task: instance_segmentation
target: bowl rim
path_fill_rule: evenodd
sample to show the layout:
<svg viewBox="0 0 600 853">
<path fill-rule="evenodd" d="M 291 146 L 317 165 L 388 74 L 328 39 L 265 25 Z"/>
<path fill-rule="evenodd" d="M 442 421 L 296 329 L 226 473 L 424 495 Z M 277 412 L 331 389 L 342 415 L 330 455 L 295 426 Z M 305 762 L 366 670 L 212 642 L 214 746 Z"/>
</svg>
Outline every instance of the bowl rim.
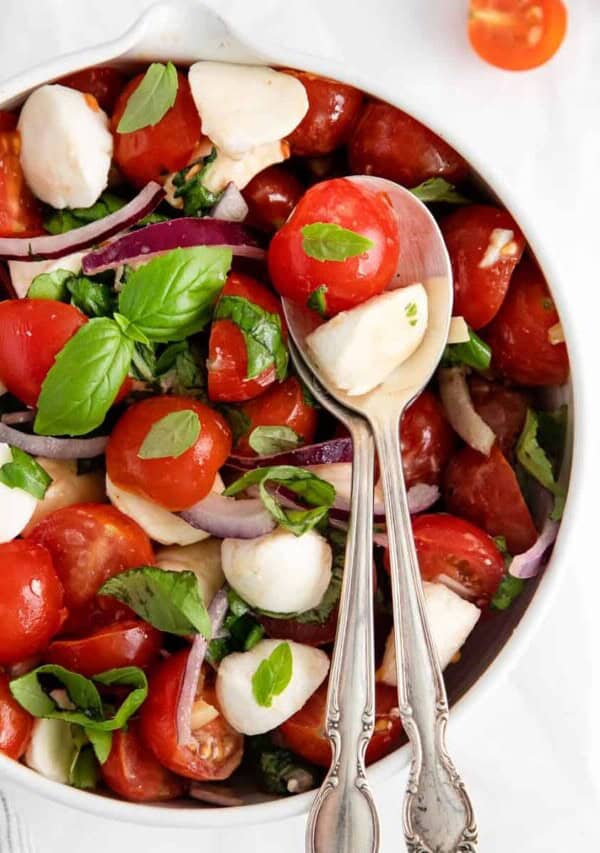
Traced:
<svg viewBox="0 0 600 853">
<path fill-rule="evenodd" d="M 182 26 L 192 8 L 219 22 L 235 43 L 240 44 L 254 60 L 307 70 L 351 84 L 410 113 L 456 147 L 478 174 L 493 187 L 502 183 L 476 150 L 438 115 L 429 115 L 424 104 L 416 102 L 406 87 L 373 78 L 328 58 L 289 48 L 265 51 L 264 45 L 238 34 L 233 26 L 205 7 L 190 0 L 173 0 L 157 3 L 144 12 L 124 34 L 116 39 L 63 55 L 33 67 L 0 83 L 0 107 L 19 100 L 35 87 L 69 73 L 95 65 L 142 61 L 149 58 L 144 46 L 148 37 L 174 12 Z M 76 789 L 44 777 L 22 764 L 0 754 L 0 776 L 35 795 L 102 818 L 165 828 L 205 829 L 244 826 L 282 820 L 308 812 L 314 793 L 309 792 L 291 797 L 227 808 L 146 804 L 134 803 Z M 582 419 L 577 413 L 573 420 L 573 438 L 568 497 L 563 520 L 550 565 L 551 569 L 545 571 L 532 599 L 509 639 L 486 669 L 452 707 L 452 724 L 463 720 L 493 686 L 502 681 L 525 652 L 528 643 L 542 622 L 565 576 L 565 557 L 579 507 L 580 483 L 583 471 L 581 445 Z M 507 186 L 503 186 L 501 198 L 522 229 L 547 280 L 552 282 L 552 295 L 558 306 L 568 346 L 571 365 L 571 411 L 579 413 L 583 396 L 579 367 L 581 363 L 580 348 L 560 281 L 525 206 Z M 405 745 L 369 767 L 369 779 L 374 789 L 409 765 L 409 747 Z"/>
</svg>

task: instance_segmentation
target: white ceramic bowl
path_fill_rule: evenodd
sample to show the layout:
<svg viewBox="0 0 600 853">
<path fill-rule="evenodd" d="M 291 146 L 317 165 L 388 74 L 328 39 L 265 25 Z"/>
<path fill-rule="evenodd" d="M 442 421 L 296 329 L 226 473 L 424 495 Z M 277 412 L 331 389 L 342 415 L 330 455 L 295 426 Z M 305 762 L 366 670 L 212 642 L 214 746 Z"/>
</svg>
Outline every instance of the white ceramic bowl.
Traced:
<svg viewBox="0 0 600 853">
<path fill-rule="evenodd" d="M 19 105 L 31 90 L 44 83 L 86 67 L 109 64 L 121 68 L 149 60 L 171 60 L 186 66 L 199 58 L 260 64 L 274 64 L 305 69 L 350 83 L 413 114 L 461 151 L 486 185 L 486 167 L 478 152 L 469 149 L 468 140 L 462 139 L 450 115 L 427 115 L 427 104 L 400 102 L 391 82 L 372 79 L 322 57 L 298 51 L 272 52 L 239 37 L 232 26 L 194 0 L 174 0 L 153 6 L 119 39 L 54 59 L 0 84 L 0 109 Z M 568 461 L 571 465 L 569 501 L 550 567 L 537 581 L 529 581 L 525 592 L 507 612 L 479 626 L 468 641 L 461 661 L 446 674 L 453 719 L 460 715 L 476 712 L 487 687 L 501 679 L 503 673 L 515 663 L 554 595 L 562 577 L 563 557 L 568 546 L 570 522 L 577 512 L 577 497 L 582 469 L 576 423 L 571 416 Z M 203 807 L 191 802 L 150 805 L 135 804 L 57 784 L 0 754 L 0 775 L 40 796 L 101 817 L 161 827 L 199 828 L 240 826 L 277 820 L 308 811 L 312 793 L 277 799 L 256 794 L 248 805 L 226 809 Z M 566 335 L 573 368 L 570 416 L 580 400 L 580 359 L 561 285 L 545 262 L 544 247 L 535 233 L 527 233 L 528 240 L 550 283 Z M 368 772 L 374 786 L 406 767 L 410 756 L 406 746 L 371 766 Z M 509 188 L 489 187 L 514 214 Z"/>
</svg>

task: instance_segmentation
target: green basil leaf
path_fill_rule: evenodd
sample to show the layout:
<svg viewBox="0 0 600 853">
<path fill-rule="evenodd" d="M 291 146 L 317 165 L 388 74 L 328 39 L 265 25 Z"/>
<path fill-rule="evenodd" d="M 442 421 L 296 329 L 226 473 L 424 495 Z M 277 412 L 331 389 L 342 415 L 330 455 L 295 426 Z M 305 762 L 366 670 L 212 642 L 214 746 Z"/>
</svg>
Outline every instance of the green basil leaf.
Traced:
<svg viewBox="0 0 600 853">
<path fill-rule="evenodd" d="M 129 375 L 135 379 L 149 383 L 153 382 L 155 378 L 156 368 L 156 354 L 154 345 L 148 345 L 136 342 L 133 348 L 132 360 L 130 368 Z"/>
<path fill-rule="evenodd" d="M 233 406 L 221 405 L 218 408 L 221 414 L 225 417 L 232 432 L 234 446 L 242 436 L 246 435 L 251 426 L 251 421 L 247 414 L 241 409 Z"/>
<path fill-rule="evenodd" d="M 212 307 L 225 282 L 232 260 L 231 249 L 203 246 L 186 249 L 176 249 L 152 260 L 131 273 L 119 296 L 119 311 L 151 341 L 167 343 L 182 340 L 200 331 L 211 318 Z"/>
<path fill-rule="evenodd" d="M 67 270 L 62 269 L 58 269 L 48 273 L 43 273 L 35 277 L 32 281 L 27 292 L 27 298 L 36 299 L 48 299 L 58 301 L 62 301 L 66 299 L 68 294 L 67 285 L 67 281 L 73 278 L 73 273 Z"/>
<path fill-rule="evenodd" d="M 69 784 L 77 788 L 84 789 L 93 789 L 98 785 L 99 775 L 98 762 L 95 755 L 93 747 L 87 744 L 77 745 L 69 771 Z"/>
<path fill-rule="evenodd" d="M 188 165 L 174 175 L 171 181 L 176 188 L 174 197 L 183 199 L 183 211 L 186 216 L 198 216 L 210 209 L 215 205 L 223 193 L 219 192 L 215 193 L 210 191 L 204 186 L 203 182 L 207 169 L 217 156 L 217 149 L 213 146 L 210 154 Z"/>
<path fill-rule="evenodd" d="M 442 367 L 464 364 L 478 370 L 485 370 L 489 368 L 491 361 L 492 352 L 488 344 L 479 337 L 473 330 L 469 328 L 469 341 L 461 343 L 447 345 L 444 352 L 442 360 Z"/>
<path fill-rule="evenodd" d="M 100 764 L 104 764 L 110 753 L 112 746 L 112 732 L 108 731 L 99 731 L 92 729 L 85 729 L 85 732 L 95 753 L 97 759 Z"/>
<path fill-rule="evenodd" d="M 262 661 L 252 677 L 252 688 L 254 697 L 258 705 L 265 707 L 271 707 L 274 696 L 280 695 L 290 683 L 293 672 L 293 660 L 290 644 L 282 641 L 273 651 L 270 656 Z"/>
<path fill-rule="evenodd" d="M 174 104 L 176 99 L 178 88 L 178 78 L 176 69 L 171 61 L 166 64 L 152 62 L 140 83 L 130 96 L 122 116 L 117 127 L 117 133 L 122 134 L 131 133 L 146 127 L 156 125 Z"/>
<path fill-rule="evenodd" d="M 223 296 L 218 302 L 214 315 L 214 320 L 227 319 L 236 324 L 244 336 L 247 352 L 247 378 L 255 378 L 271 367 L 275 367 L 277 379 L 281 381 L 287 375 L 288 359 L 288 352 L 284 342 L 280 315 L 268 312 L 259 306 L 242 297 L 236 296 Z"/>
<path fill-rule="evenodd" d="M 318 771 L 312 766 L 302 761 L 292 752 L 274 745 L 268 736 L 247 737 L 245 743 L 260 787 L 268 793 L 280 795 L 289 795 L 303 793 L 316 787 L 320 782 Z"/>
<path fill-rule="evenodd" d="M 159 630 L 182 636 L 195 633 L 199 633 L 210 640 L 211 630 L 210 619 L 200 592 L 196 575 L 190 571 L 170 571 L 152 567 L 141 567 L 120 573 L 106 581 L 100 589 L 99 594 L 112 596 L 125 603 L 138 615 Z"/>
<path fill-rule="evenodd" d="M 370 250 L 374 245 L 373 241 L 361 234 L 345 228 L 334 223 L 320 222 L 315 222 L 302 227 L 302 246 L 306 255 L 320 261 L 332 261 L 343 262 L 349 258 L 358 256 Z"/>
<path fill-rule="evenodd" d="M 94 318 L 83 325 L 65 345 L 56 358 L 42 385 L 34 427 L 36 433 L 47 435 L 81 435 L 92 431 L 102 423 L 108 410 L 114 401 L 127 375 L 133 352 L 133 342 L 124 336 L 115 322 L 107 318 Z"/>
<path fill-rule="evenodd" d="M 418 320 L 417 316 L 418 312 L 417 305 L 415 302 L 409 302 L 405 307 L 405 314 L 410 326 L 416 326 Z"/>
<path fill-rule="evenodd" d="M 490 603 L 493 608 L 501 611 L 506 610 L 521 593 L 525 585 L 523 579 L 517 578 L 507 573 L 502 579 L 495 594 L 492 598 Z"/>
<path fill-rule="evenodd" d="M 413 194 L 424 203 L 441 202 L 452 204 L 462 205 L 471 203 L 471 201 L 457 191 L 454 186 L 442 178 L 431 178 L 409 190 Z"/>
<path fill-rule="evenodd" d="M 93 317 L 110 316 L 113 312 L 116 300 L 111 287 L 105 283 L 93 281 L 84 276 L 70 276 L 66 283 L 66 287 L 71 296 L 71 303 L 88 316 Z"/>
<path fill-rule="evenodd" d="M 201 424 L 197 413 L 190 409 L 173 411 L 154 423 L 145 437 L 137 453 L 138 457 L 142 459 L 175 458 L 179 457 L 195 444 L 201 431 Z"/>
<path fill-rule="evenodd" d="M 124 336 L 128 338 L 137 344 L 141 344 L 145 346 L 149 347 L 150 343 L 148 339 L 137 326 L 121 314 L 115 311 L 113 319 L 119 327 Z"/>
<path fill-rule="evenodd" d="M 205 359 L 201 358 L 196 351 L 196 346 L 192 346 L 187 340 L 175 343 L 166 347 L 157 360 L 155 371 L 161 390 L 165 393 L 171 392 L 179 395 L 205 398 L 207 384 L 204 366 Z"/>
<path fill-rule="evenodd" d="M 251 448 L 260 456 L 266 456 L 281 452 L 298 447 L 302 442 L 302 438 L 294 430 L 287 426 L 258 426 L 253 429 L 249 436 L 248 442 Z"/>
<path fill-rule="evenodd" d="M 0 466 L 0 482 L 11 488 L 20 488 L 32 495 L 39 500 L 43 499 L 48 488 L 52 482 L 52 478 L 40 464 L 30 455 L 16 447 L 11 447 L 12 461 Z"/>
<path fill-rule="evenodd" d="M 62 234 L 103 218 L 123 207 L 127 202 L 109 192 L 104 192 L 95 204 L 87 208 L 66 209 L 53 211 L 44 222 L 44 229 L 53 235 Z"/>
<path fill-rule="evenodd" d="M 311 293 L 307 301 L 307 307 L 318 312 L 321 316 L 325 316 L 327 312 L 326 296 L 328 289 L 325 284 L 322 284 L 314 289 Z"/>
<path fill-rule="evenodd" d="M 555 496 L 555 503 L 551 518 L 558 521 L 562 516 L 566 494 L 564 486 L 558 483 L 555 477 L 552 463 L 544 448 L 540 445 L 538 436 L 539 424 L 539 415 L 533 410 L 528 408 L 525 424 L 517 444 L 516 451 L 517 460 L 526 472 L 535 479 L 545 488 Z"/>
</svg>

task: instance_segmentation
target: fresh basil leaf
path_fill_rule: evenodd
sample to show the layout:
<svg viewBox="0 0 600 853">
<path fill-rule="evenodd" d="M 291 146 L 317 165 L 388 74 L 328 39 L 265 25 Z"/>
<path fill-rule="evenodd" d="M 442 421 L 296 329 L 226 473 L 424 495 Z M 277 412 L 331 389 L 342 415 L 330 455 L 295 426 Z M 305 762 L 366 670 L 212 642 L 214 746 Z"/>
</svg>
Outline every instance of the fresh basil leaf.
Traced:
<svg viewBox="0 0 600 853">
<path fill-rule="evenodd" d="M 405 307 L 405 314 L 407 318 L 409 325 L 415 327 L 418 321 L 418 313 L 417 304 L 414 302 L 409 302 Z"/>
<path fill-rule="evenodd" d="M 124 316 L 118 312 L 115 312 L 113 319 L 118 326 L 125 337 L 137 344 L 141 344 L 146 346 L 150 346 L 150 343 L 148 339 L 138 327 Z"/>
<path fill-rule="evenodd" d="M 264 629 L 255 619 L 250 611 L 250 607 L 231 587 L 228 591 L 228 599 L 229 607 L 223 622 L 223 629 L 227 632 L 226 636 L 213 639 L 208 645 L 207 652 L 207 657 L 211 663 L 217 664 L 226 656 L 234 652 L 247 651 L 254 647 L 264 636 Z"/>
<path fill-rule="evenodd" d="M 73 273 L 67 270 L 62 269 L 58 269 L 48 273 L 43 273 L 35 277 L 32 281 L 27 292 L 27 298 L 36 299 L 48 299 L 58 301 L 62 301 L 66 299 L 68 294 L 67 285 L 67 281 L 73 278 Z"/>
<path fill-rule="evenodd" d="M 538 441 L 541 447 L 545 450 L 552 462 L 555 475 L 559 473 L 562 462 L 566 442 L 568 411 L 568 407 L 566 404 L 554 411 L 537 411 L 538 425 Z"/>
<path fill-rule="evenodd" d="M 213 305 L 225 282 L 232 260 L 231 249 L 203 246 L 185 249 L 176 249 L 152 260 L 131 273 L 119 296 L 119 311 L 151 341 L 167 343 L 182 340 L 200 331 L 210 319 Z"/>
<path fill-rule="evenodd" d="M 123 572 L 107 580 L 100 589 L 99 594 L 112 596 L 125 603 L 138 615 L 158 629 L 173 634 L 183 636 L 190 634 L 199 633 L 210 640 L 211 630 L 210 619 L 200 592 L 196 575 L 190 571 L 174 571 L 164 570 L 154 567 L 140 567 Z"/>
<path fill-rule="evenodd" d="M 123 207 L 127 202 L 109 192 L 104 192 L 95 204 L 87 208 L 66 209 L 53 211 L 44 222 L 44 229 L 53 235 L 62 234 L 103 218 Z"/>
<path fill-rule="evenodd" d="M 343 227 L 335 223 L 315 222 L 302 227 L 302 246 L 306 255 L 320 261 L 332 261 L 343 262 L 349 258 L 358 256 L 370 250 L 374 245 L 373 241 L 361 234 Z"/>
<path fill-rule="evenodd" d="M 69 771 L 69 784 L 76 788 L 85 789 L 93 789 L 98 785 L 99 775 L 98 763 L 92 746 L 88 744 L 83 744 L 77 746 Z"/>
<path fill-rule="evenodd" d="M 132 360 L 130 368 L 129 375 L 138 380 L 149 383 L 153 382 L 155 378 L 157 358 L 154 345 L 148 345 L 136 342 L 133 348 Z"/>
<path fill-rule="evenodd" d="M 176 99 L 178 88 L 178 81 L 177 70 L 171 61 L 166 64 L 152 62 L 139 84 L 130 96 L 122 116 L 117 127 L 117 133 L 122 134 L 131 133 L 146 127 L 156 125 L 174 104 Z"/>
<path fill-rule="evenodd" d="M 274 696 L 280 695 L 290 683 L 293 672 L 293 660 L 290 644 L 282 641 L 273 651 L 270 656 L 261 662 L 252 678 L 252 688 L 254 697 L 258 705 L 265 707 L 271 707 Z"/>
<path fill-rule="evenodd" d="M 245 739 L 250 759 L 260 787 L 268 793 L 280 795 L 291 795 L 303 793 L 317 787 L 320 782 L 320 778 L 317 769 L 304 762 L 289 750 L 281 748 L 273 744 L 268 736 L 256 736 Z"/>
<path fill-rule="evenodd" d="M 506 610 L 521 593 L 525 585 L 523 579 L 517 578 L 507 573 L 502 579 L 495 594 L 492 598 L 490 604 L 494 609 L 502 611 Z"/>
<path fill-rule="evenodd" d="M 255 378 L 274 365 L 278 381 L 283 380 L 287 374 L 288 360 L 288 352 L 284 342 L 281 319 L 278 314 L 269 312 L 244 297 L 234 296 L 222 296 L 218 303 L 214 315 L 214 320 L 227 319 L 236 324 L 244 337 L 247 353 L 247 379 Z"/>
<path fill-rule="evenodd" d="M 251 448 L 260 456 L 266 456 L 281 452 L 298 447 L 302 442 L 302 437 L 297 434 L 294 430 L 287 426 L 256 426 L 249 435 L 248 441 Z"/>
<path fill-rule="evenodd" d="M 190 409 L 173 411 L 154 423 L 145 437 L 138 451 L 137 456 L 142 459 L 177 458 L 191 448 L 197 440 L 201 430 L 201 424 L 197 413 Z"/>
<path fill-rule="evenodd" d="M 12 461 L 0 466 L 0 482 L 11 488 L 20 488 L 39 500 L 43 499 L 49 486 L 52 482 L 52 478 L 34 458 L 19 448 L 11 447 Z"/>
<path fill-rule="evenodd" d="M 165 393 L 171 392 L 183 396 L 206 397 L 206 378 L 203 366 L 204 359 L 200 358 L 196 351 L 196 346 L 191 346 L 189 341 L 180 341 L 166 347 L 159 357 L 156 363 L 155 373 L 159 380 L 160 389 Z"/>
<path fill-rule="evenodd" d="M 210 154 L 190 164 L 173 176 L 172 182 L 176 189 L 174 194 L 175 198 L 183 198 L 183 211 L 186 216 L 196 216 L 200 215 L 214 206 L 222 195 L 222 191 L 217 193 L 209 191 L 202 183 L 208 168 L 217 156 L 217 149 L 213 146 Z"/>
<path fill-rule="evenodd" d="M 307 307 L 319 313 L 323 318 L 327 312 L 326 296 L 328 289 L 325 284 L 322 284 L 313 290 L 307 300 Z"/>
<path fill-rule="evenodd" d="M 107 318 L 96 318 L 88 321 L 67 342 L 56 358 L 42 385 L 34 427 L 36 433 L 46 435 L 81 435 L 92 431 L 102 423 L 108 410 L 114 401 L 127 375 L 133 352 L 133 342 L 124 336 L 115 322 Z"/>
<path fill-rule="evenodd" d="M 454 186 L 442 178 L 431 178 L 416 186 L 409 190 L 413 194 L 424 203 L 441 202 L 452 204 L 462 205 L 471 203 L 471 201 L 457 191 Z"/>
<path fill-rule="evenodd" d="M 71 276 L 66 282 L 66 287 L 71 296 L 71 303 L 88 316 L 93 317 L 110 316 L 113 312 L 116 302 L 112 289 L 107 283 L 95 282 L 84 276 Z"/>
<path fill-rule="evenodd" d="M 97 759 L 100 764 L 104 764 L 110 753 L 112 746 L 112 732 L 108 731 L 97 731 L 93 729 L 85 729 L 85 732 L 95 753 Z"/>
<path fill-rule="evenodd" d="M 538 439 L 539 419 L 538 415 L 533 409 L 528 409 L 525 424 L 517 444 L 516 451 L 517 460 L 525 471 L 536 480 L 545 488 L 554 495 L 555 501 L 554 508 L 551 514 L 552 520 L 560 520 L 564 507 L 566 491 L 563 485 L 559 484 L 555 478 L 552 463 L 545 450 L 540 444 Z"/>
<path fill-rule="evenodd" d="M 473 330 L 469 328 L 469 341 L 455 344 L 448 344 L 445 349 L 442 359 L 442 367 L 464 364 L 478 370 L 485 370 L 489 368 L 491 361 L 492 352 L 488 344 L 479 337 Z"/>
<path fill-rule="evenodd" d="M 242 436 L 246 435 L 251 426 L 251 421 L 247 414 L 241 409 L 233 406 L 219 405 L 219 410 L 223 416 L 227 421 L 232 433 L 234 447 Z"/>
</svg>

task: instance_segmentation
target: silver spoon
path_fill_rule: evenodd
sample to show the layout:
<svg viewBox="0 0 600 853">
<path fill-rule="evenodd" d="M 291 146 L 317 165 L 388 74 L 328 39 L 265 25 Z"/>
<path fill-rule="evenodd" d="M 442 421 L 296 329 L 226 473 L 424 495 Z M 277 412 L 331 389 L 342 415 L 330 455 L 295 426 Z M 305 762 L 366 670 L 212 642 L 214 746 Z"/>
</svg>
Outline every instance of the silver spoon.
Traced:
<svg viewBox="0 0 600 853">
<path fill-rule="evenodd" d="M 390 555 L 399 705 L 401 718 L 412 747 L 412 760 L 403 808 L 403 827 L 408 853 L 476 853 L 478 832 L 470 799 L 446 749 L 445 735 L 448 718 L 448 705 L 443 678 L 426 619 L 420 574 L 414 544 L 402 465 L 399 426 L 403 412 L 430 380 L 445 348 L 452 309 L 453 295 L 451 266 L 441 234 L 430 212 L 412 193 L 392 182 L 368 176 L 349 177 L 374 191 L 387 194 L 398 216 L 401 241 L 400 261 L 392 286 L 396 288 L 420 281 L 427 291 L 429 316 L 425 337 L 416 352 L 375 389 L 364 395 L 350 397 L 331 384 L 314 363 L 305 342 L 306 337 L 320 322 L 313 312 L 284 298 L 284 310 L 291 336 L 298 349 L 331 396 L 346 408 L 367 419 L 373 434 L 381 468 Z M 318 812 L 319 799 L 311 815 L 312 835 L 318 837 L 320 819 L 327 820 L 326 813 Z M 341 850 L 335 836 L 330 836 L 327 851 Z M 345 630 L 352 633 L 356 626 L 349 621 Z"/>
</svg>

